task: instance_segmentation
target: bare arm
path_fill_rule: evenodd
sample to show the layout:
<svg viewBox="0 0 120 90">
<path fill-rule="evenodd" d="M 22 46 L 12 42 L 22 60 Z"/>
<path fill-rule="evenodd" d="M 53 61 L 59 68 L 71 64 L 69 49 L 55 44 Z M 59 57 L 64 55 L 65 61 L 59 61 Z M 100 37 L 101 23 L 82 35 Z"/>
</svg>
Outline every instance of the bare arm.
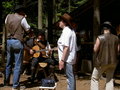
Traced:
<svg viewBox="0 0 120 90">
<path fill-rule="evenodd" d="M 23 18 L 21 22 L 22 27 L 24 28 L 26 32 L 29 32 L 30 28 L 30 26 L 27 22 L 26 18 Z"/>
<path fill-rule="evenodd" d="M 97 37 L 94 47 L 94 52 L 98 52 L 100 44 L 100 41 Z"/>
<path fill-rule="evenodd" d="M 63 54 L 61 60 L 59 62 L 59 68 L 60 70 L 64 68 L 65 57 L 66 58 L 68 54 L 68 51 L 69 47 L 67 46 L 65 46 L 63 50 Z"/>
<path fill-rule="evenodd" d="M 43 50 L 45 47 L 45 45 L 39 42 L 39 43 L 36 44 L 41 47 Z"/>
<path fill-rule="evenodd" d="M 118 44 L 118 52 L 120 52 L 120 44 Z"/>
<path fill-rule="evenodd" d="M 66 55 L 67 57 L 69 47 L 68 46 L 64 46 L 62 58 L 61 60 L 65 61 Z"/>
</svg>

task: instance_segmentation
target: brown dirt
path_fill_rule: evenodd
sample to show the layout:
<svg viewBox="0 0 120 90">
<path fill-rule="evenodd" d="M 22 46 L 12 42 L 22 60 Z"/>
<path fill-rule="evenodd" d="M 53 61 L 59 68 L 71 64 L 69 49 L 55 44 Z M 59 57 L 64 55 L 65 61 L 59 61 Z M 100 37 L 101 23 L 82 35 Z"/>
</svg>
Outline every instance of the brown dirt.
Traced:
<svg viewBox="0 0 120 90">
<path fill-rule="evenodd" d="M 86 76 L 83 76 L 76 79 L 76 90 L 90 90 L 90 75 Z M 66 78 L 63 74 L 56 74 L 59 80 L 57 84 L 56 90 L 66 90 L 67 85 Z M 24 90 L 39 90 L 39 84 L 37 83 L 33 85 L 27 84 L 26 79 L 27 81 L 28 75 L 21 75 L 20 81 L 22 85 L 23 83 L 26 87 L 26 89 Z M 0 77 L 0 81 L 1 87 L 0 85 L 0 90 L 12 90 L 12 86 L 8 87 L 4 87 L 2 86 L 3 82 L 3 77 Z M 115 90 L 120 90 L 120 79 L 116 78 L 115 81 Z M 100 90 L 104 90 L 105 84 L 105 78 L 104 78 L 100 80 Z M 11 83 L 12 85 L 12 81 L 11 79 Z M 118 75 L 117 77 L 119 77 Z M 21 90 L 23 90 L 22 88 Z"/>
</svg>

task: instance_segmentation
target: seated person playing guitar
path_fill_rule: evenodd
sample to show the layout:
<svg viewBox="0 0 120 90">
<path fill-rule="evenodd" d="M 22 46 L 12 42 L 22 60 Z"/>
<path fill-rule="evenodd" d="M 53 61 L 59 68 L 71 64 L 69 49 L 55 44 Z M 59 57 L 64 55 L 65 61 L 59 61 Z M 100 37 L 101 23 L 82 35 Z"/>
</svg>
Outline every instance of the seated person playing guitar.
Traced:
<svg viewBox="0 0 120 90">
<path fill-rule="evenodd" d="M 49 65 L 50 65 L 54 65 L 54 61 L 50 58 L 49 59 L 50 52 L 51 54 L 51 49 L 49 43 L 48 43 L 46 39 L 45 41 L 45 36 L 43 32 L 39 32 L 39 34 L 38 34 L 36 39 L 34 41 L 35 45 L 34 46 L 30 51 L 31 54 L 33 54 L 33 57 L 31 67 L 31 78 L 30 79 L 31 83 L 33 83 L 35 79 L 36 72 L 38 65 L 39 62 L 46 62 L 48 65 L 46 68 L 48 68 L 45 70 L 49 70 L 48 67 L 49 69 Z M 50 71 L 45 71 L 48 72 Z"/>
<path fill-rule="evenodd" d="M 31 74 L 31 68 L 30 70 L 31 66 L 31 62 L 32 56 L 30 53 L 30 51 L 34 45 L 34 43 L 35 33 L 32 29 L 30 33 L 29 31 L 29 33 L 25 35 L 24 42 L 24 50 L 23 61 L 23 65 L 21 70 L 21 74 L 27 74 L 27 75 Z"/>
</svg>

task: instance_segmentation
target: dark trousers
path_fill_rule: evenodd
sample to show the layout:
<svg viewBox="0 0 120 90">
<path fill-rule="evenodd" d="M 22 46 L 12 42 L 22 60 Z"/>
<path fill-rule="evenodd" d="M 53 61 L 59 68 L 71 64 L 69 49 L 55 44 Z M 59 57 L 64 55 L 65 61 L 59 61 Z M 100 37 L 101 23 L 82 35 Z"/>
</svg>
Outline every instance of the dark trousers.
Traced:
<svg viewBox="0 0 120 90">
<path fill-rule="evenodd" d="M 38 67 L 38 63 L 40 62 L 44 62 L 48 64 L 46 68 L 45 66 L 45 70 L 47 73 L 47 75 L 49 75 L 50 65 L 54 65 L 54 60 L 53 60 L 50 58 L 38 57 L 39 58 L 34 58 L 32 59 L 31 68 L 31 80 L 34 81 L 35 79 L 36 72 Z"/>
</svg>

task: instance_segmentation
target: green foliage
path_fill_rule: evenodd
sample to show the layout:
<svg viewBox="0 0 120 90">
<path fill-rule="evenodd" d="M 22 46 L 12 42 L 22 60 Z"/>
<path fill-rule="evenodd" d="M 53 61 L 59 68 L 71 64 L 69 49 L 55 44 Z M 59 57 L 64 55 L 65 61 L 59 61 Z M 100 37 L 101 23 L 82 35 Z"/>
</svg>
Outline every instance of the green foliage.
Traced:
<svg viewBox="0 0 120 90">
<path fill-rule="evenodd" d="M 88 1 L 89 0 L 79 0 L 81 1 L 76 1 L 75 4 L 79 6 L 83 5 L 84 3 Z"/>
<path fill-rule="evenodd" d="M 30 26 L 34 28 L 37 28 L 37 25 L 34 23 L 29 23 Z"/>
<path fill-rule="evenodd" d="M 5 15 L 9 13 L 12 13 L 14 5 L 14 2 L 12 1 L 5 1 L 7 2 L 2 2 L 3 10 L 3 14 Z"/>
<path fill-rule="evenodd" d="M 57 18 L 59 16 L 66 12 L 68 12 L 68 8 L 70 4 L 70 10 L 71 12 L 77 8 L 78 7 L 82 5 L 89 0 L 55 0 L 55 4 L 56 12 L 55 14 Z M 32 23 L 36 23 L 35 22 L 37 23 L 37 18 L 34 17 L 37 17 L 38 13 L 37 15 L 37 7 L 38 9 L 37 4 L 37 0 L 35 0 L 33 3 L 33 0 L 25 0 L 26 3 L 26 7 L 28 7 L 27 13 L 30 17 L 28 18 L 32 18 L 32 19 L 28 21 L 32 21 Z M 3 17 L 5 17 L 8 13 L 12 13 L 14 10 L 14 6 L 21 1 L 17 0 L 6 0 L 8 1 L 4 1 L 2 2 L 3 10 Z M 45 17 L 44 16 L 45 15 L 46 15 L 48 11 L 47 12 L 47 7 L 48 3 L 47 5 L 47 0 L 43 0 L 43 14 L 44 12 L 43 19 L 47 18 Z M 38 25 L 35 25 L 31 24 L 36 27 Z M 43 20 L 43 24 L 44 22 L 46 20 Z M 58 18 L 55 19 L 58 20 Z"/>
<path fill-rule="evenodd" d="M 57 14 L 56 13 L 57 16 L 61 15 L 66 12 L 68 12 L 68 8 L 70 4 L 70 12 L 71 12 L 80 6 L 87 2 L 89 0 L 56 0 L 56 2 Z"/>
<path fill-rule="evenodd" d="M 27 12 L 26 13 L 28 17 L 27 16 L 27 20 L 30 25 L 31 26 L 35 28 L 39 27 L 38 26 L 37 24 L 38 20 L 38 0 L 4 0 L 6 1 L 2 1 L 3 11 L 2 16 L 3 20 L 8 13 L 12 13 L 14 10 L 15 5 L 19 3 L 22 3 L 27 8 Z M 54 0 L 55 1 L 54 10 L 53 8 L 54 15 L 53 13 L 54 17 L 53 16 L 54 20 L 53 23 L 54 23 L 59 20 L 59 16 L 63 15 L 65 12 L 69 12 L 70 10 L 70 12 L 74 11 L 74 10 L 88 1 L 89 0 Z M 43 0 L 43 4 L 42 9 L 43 7 L 43 14 L 42 12 L 43 17 L 43 21 L 42 21 L 44 26 L 47 26 L 45 25 L 46 23 L 46 17 L 48 16 L 48 12 L 51 12 L 48 10 L 48 5 L 50 5 L 49 7 L 52 7 L 51 4 L 48 4 L 48 1 L 47 0 Z M 60 33 L 60 31 L 54 30 L 53 33 L 53 35 L 57 35 L 54 37 L 58 37 Z M 53 0 L 52 0 L 51 0 L 52 3 Z"/>
<path fill-rule="evenodd" d="M 12 6 L 13 2 L 14 1 L 9 1 L 11 2 L 4 2 L 2 3 L 4 8 L 10 8 L 14 6 Z"/>
</svg>

